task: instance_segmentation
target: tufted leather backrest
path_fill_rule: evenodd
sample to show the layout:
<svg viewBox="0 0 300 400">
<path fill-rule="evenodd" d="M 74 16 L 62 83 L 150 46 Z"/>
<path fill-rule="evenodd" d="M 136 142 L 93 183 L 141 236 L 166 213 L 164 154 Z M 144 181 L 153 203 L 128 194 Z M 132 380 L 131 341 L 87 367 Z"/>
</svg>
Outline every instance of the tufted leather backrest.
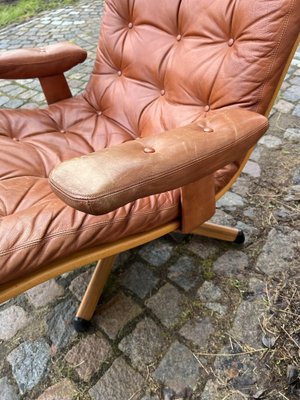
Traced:
<svg viewBox="0 0 300 400">
<path fill-rule="evenodd" d="M 298 35 L 300 22 L 300 0 L 106 0 L 106 9 L 101 31 L 96 63 L 85 96 L 88 101 L 96 110 L 100 110 L 107 124 L 112 124 L 115 134 L 125 130 L 128 134 L 128 138 L 156 133 L 192 122 L 205 112 L 226 107 L 243 107 L 263 114 L 267 109 L 289 55 Z"/>
</svg>

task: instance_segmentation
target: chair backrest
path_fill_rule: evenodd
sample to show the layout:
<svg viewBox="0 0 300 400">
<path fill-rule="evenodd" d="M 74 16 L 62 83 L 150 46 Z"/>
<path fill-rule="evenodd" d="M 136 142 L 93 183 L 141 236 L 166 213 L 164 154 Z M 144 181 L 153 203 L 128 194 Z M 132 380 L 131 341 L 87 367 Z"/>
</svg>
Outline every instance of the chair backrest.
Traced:
<svg viewBox="0 0 300 400">
<path fill-rule="evenodd" d="M 92 106 L 106 117 L 106 123 L 111 124 L 113 133 L 128 132 L 128 138 L 156 133 L 192 122 L 205 112 L 226 107 L 242 107 L 262 113 L 266 112 L 290 53 L 297 39 L 300 23 L 300 0 L 106 0 L 105 12 L 100 37 L 96 63 L 85 95 Z"/>
</svg>

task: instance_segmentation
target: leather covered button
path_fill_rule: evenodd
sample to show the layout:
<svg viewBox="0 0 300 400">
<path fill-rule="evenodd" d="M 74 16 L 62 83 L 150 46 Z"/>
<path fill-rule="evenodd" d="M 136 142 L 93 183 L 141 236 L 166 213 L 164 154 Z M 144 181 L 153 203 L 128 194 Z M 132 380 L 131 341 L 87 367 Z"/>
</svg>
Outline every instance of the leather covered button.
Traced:
<svg viewBox="0 0 300 400">
<path fill-rule="evenodd" d="M 161 90 L 160 94 L 161 92 L 161 96 L 164 96 L 165 94 L 165 90 Z"/>
<path fill-rule="evenodd" d="M 118 73 L 118 76 L 121 76 L 122 75 L 122 71 L 118 71 L 117 75 Z"/>
<path fill-rule="evenodd" d="M 180 41 L 182 39 L 182 35 L 179 34 L 176 39 L 178 40 L 176 41 Z"/>
<path fill-rule="evenodd" d="M 19 139 L 18 139 L 14 137 L 14 138 L 11 139 L 14 141 L 19 141 Z"/>
<path fill-rule="evenodd" d="M 211 128 L 207 127 L 206 126 L 203 130 L 203 131 L 208 133 L 213 132 L 215 131 Z"/>
<path fill-rule="evenodd" d="M 63 134 L 67 132 L 64 130 L 60 130 L 60 134 L 61 133 Z"/>
<path fill-rule="evenodd" d="M 128 25 L 128 28 L 131 29 L 133 28 L 133 24 L 131 21 Z"/>
<path fill-rule="evenodd" d="M 208 105 L 207 104 L 204 108 L 204 111 L 207 112 L 210 110 L 210 106 Z"/>
<path fill-rule="evenodd" d="M 154 149 L 149 147 L 145 147 L 143 151 L 145 152 L 143 153 L 153 153 L 156 151 Z"/>
<path fill-rule="evenodd" d="M 231 47 L 234 43 L 234 39 L 232 37 L 230 40 L 229 38 L 228 45 L 229 46 Z"/>
<path fill-rule="evenodd" d="M 102 111 L 98 111 L 97 114 L 98 116 L 102 116 Z"/>
</svg>

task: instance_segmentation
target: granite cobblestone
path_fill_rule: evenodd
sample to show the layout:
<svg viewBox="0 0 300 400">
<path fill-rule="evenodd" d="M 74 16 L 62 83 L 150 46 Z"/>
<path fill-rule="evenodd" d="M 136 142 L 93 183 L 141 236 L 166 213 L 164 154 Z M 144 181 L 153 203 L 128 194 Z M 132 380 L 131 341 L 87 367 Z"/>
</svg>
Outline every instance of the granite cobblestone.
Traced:
<svg viewBox="0 0 300 400">
<path fill-rule="evenodd" d="M 292 166 L 290 159 L 296 159 L 299 140 L 300 110 L 300 50 L 298 50 L 273 110 L 268 133 L 261 139 L 243 173 L 231 190 L 218 203 L 218 208 L 212 222 L 242 228 L 246 233 L 247 240 L 242 248 L 214 240 L 194 236 L 177 245 L 168 238 L 162 238 L 122 255 L 113 273 L 115 286 L 93 317 L 91 331 L 83 336 L 75 334 L 71 322 L 92 271 L 84 269 L 46 283 L 0 306 L 0 400 L 73 400 L 169 400 L 173 397 L 194 400 L 238 400 L 248 398 L 270 378 L 260 363 L 258 355 L 239 356 L 230 353 L 242 351 L 235 339 L 242 347 L 258 349 L 261 345 L 260 317 L 266 308 L 265 289 L 267 280 L 282 273 L 291 274 L 299 269 L 298 251 L 297 247 L 300 237 L 296 205 L 299 194 L 299 162 Z M 80 94 L 84 89 L 92 70 L 98 37 L 99 20 L 103 13 L 103 0 L 86 1 L 80 0 L 74 5 L 43 13 L 24 23 L 0 30 L 0 50 L 40 46 L 70 39 L 88 51 L 88 61 L 66 73 L 73 95 Z M 0 108 L 33 108 L 47 106 L 37 79 L 12 81 L 0 80 Z M 268 202 L 258 194 L 267 188 L 269 194 L 279 196 L 279 203 Z M 290 165 L 286 170 L 280 167 L 280 177 L 274 177 L 272 163 L 275 158 L 277 165 Z M 206 354 L 209 350 L 229 356 L 204 359 L 198 352 Z M 48 329 L 39 329 L 39 321 L 43 322 Z M 229 381 L 233 391 L 222 384 Z"/>
</svg>

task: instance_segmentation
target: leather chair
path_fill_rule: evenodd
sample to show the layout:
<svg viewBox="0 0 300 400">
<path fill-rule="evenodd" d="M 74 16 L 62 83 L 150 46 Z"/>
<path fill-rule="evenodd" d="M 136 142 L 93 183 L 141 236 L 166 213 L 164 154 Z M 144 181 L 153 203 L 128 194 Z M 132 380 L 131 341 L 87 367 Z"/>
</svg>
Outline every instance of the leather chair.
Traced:
<svg viewBox="0 0 300 400">
<path fill-rule="evenodd" d="M 267 117 L 299 41 L 300 0 L 213 0 L 107 0 L 94 69 L 84 93 L 73 98 L 64 77 L 64 72 L 86 59 L 86 52 L 73 44 L 63 43 L 36 49 L 21 49 L 0 54 L 0 79 L 38 78 L 50 107 L 43 109 L 0 110 L 0 138 L 1 148 L 0 171 L 0 303 L 44 281 L 93 261 L 100 259 L 75 319 L 76 330 L 83 330 L 87 328 L 117 254 L 171 232 L 194 233 L 231 241 L 243 241 L 243 235 L 236 229 L 219 226 L 206 222 L 214 215 L 216 201 L 227 191 L 240 174 L 256 143 L 268 127 Z"/>
</svg>

